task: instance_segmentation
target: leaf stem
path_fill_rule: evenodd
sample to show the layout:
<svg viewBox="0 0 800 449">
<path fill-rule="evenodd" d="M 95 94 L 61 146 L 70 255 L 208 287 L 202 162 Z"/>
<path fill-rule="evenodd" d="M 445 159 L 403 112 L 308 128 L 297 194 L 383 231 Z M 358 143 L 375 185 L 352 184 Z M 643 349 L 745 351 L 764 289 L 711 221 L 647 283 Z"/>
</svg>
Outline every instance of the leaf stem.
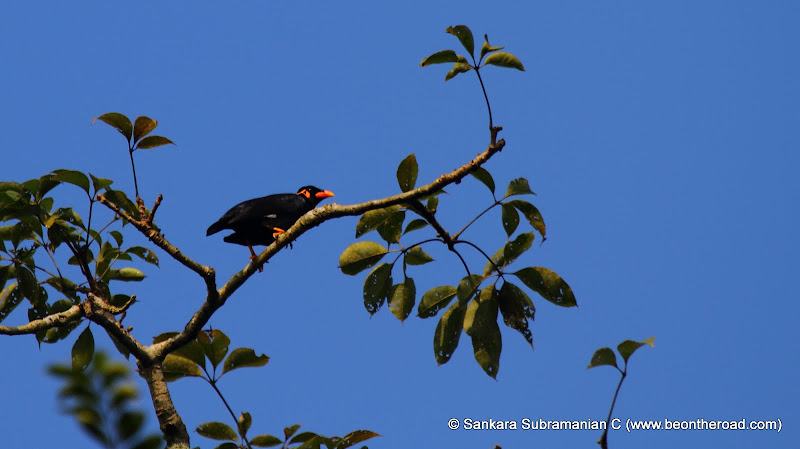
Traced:
<svg viewBox="0 0 800 449">
<path fill-rule="evenodd" d="M 482 216 L 494 207 L 501 204 L 501 200 L 495 200 L 495 202 L 479 214 L 474 218 L 466 225 L 462 229 L 452 236 L 452 240 L 457 240 L 460 235 L 469 227 L 474 223 Z"/>
<path fill-rule="evenodd" d="M 242 431 L 237 418 L 236 418 L 235 414 L 224 397 L 221 392 L 216 385 L 216 380 L 206 379 L 207 381 L 218 395 L 224 404 L 236 424 L 237 431 L 242 439 L 249 449 L 253 449 L 250 443 Z"/>
<path fill-rule="evenodd" d="M 136 175 L 134 160 L 133 156 L 134 148 L 130 147 L 129 152 L 132 169 L 136 196 L 137 200 L 140 198 L 138 188 L 137 176 Z"/>
<path fill-rule="evenodd" d="M 494 128 L 493 125 L 492 111 L 484 83 L 480 74 L 478 64 L 473 66 L 481 86 L 487 107 L 489 118 L 489 127 L 491 131 Z M 475 62 L 473 56 L 473 63 Z"/>
<path fill-rule="evenodd" d="M 623 382 L 625 380 L 627 373 L 627 362 L 624 370 L 620 370 L 621 377 L 614 394 L 606 422 L 606 425 L 601 437 L 597 442 L 600 445 L 602 449 L 608 449 L 608 443 L 607 438 L 608 434 L 608 430 L 617 398 Z"/>
</svg>

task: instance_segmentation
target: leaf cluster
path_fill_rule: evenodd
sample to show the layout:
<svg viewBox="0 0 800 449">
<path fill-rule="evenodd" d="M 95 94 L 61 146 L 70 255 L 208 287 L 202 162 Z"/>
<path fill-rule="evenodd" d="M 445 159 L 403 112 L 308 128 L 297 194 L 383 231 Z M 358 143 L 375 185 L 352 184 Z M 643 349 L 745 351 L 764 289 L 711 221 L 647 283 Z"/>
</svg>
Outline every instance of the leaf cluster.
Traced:
<svg viewBox="0 0 800 449">
<path fill-rule="evenodd" d="M 478 167 L 470 174 L 489 189 L 493 202 L 454 236 L 445 231 L 435 217 L 442 191 L 426 197 L 422 202 L 401 204 L 367 212 L 361 216 L 356 226 L 356 239 L 375 230 L 386 244 L 373 241 L 358 241 L 347 247 L 340 256 L 339 265 L 343 274 L 354 275 L 371 268 L 364 281 L 363 292 L 364 307 L 372 316 L 387 303 L 392 314 L 402 322 L 408 318 L 415 307 L 420 318 L 434 317 L 444 310 L 434 333 L 434 354 L 439 365 L 448 362 L 458 345 L 462 331 L 471 337 L 475 359 L 488 375 L 495 377 L 498 371 L 502 342 L 498 321 L 501 317 L 503 324 L 521 334 L 529 344 L 534 345 L 530 326 L 535 314 L 535 306 L 523 289 L 510 281 L 513 275 L 521 284 L 550 302 L 563 307 L 577 306 L 574 295 L 568 284 L 553 271 L 545 267 L 531 266 L 512 271 L 507 268 L 531 248 L 537 232 L 545 240 L 546 228 L 542 215 L 533 204 L 517 197 L 534 194 L 525 178 L 511 180 L 504 195 L 498 199 L 494 179 L 487 169 Z M 424 292 L 417 304 L 417 287 L 409 268 L 435 261 L 422 247 L 433 242 L 443 243 L 463 261 L 467 275 L 456 284 L 439 285 Z M 502 228 L 507 242 L 490 257 L 476 243 L 460 239 L 461 234 L 479 218 L 494 207 L 501 207 Z M 418 165 L 415 155 L 411 154 L 399 163 L 396 175 L 399 189 L 404 192 L 414 189 L 418 174 Z M 457 248 L 462 246 L 475 248 L 486 260 L 482 274 L 473 274 Z M 411 232 L 433 227 L 436 234 L 427 238 L 406 243 Z M 520 233 L 512 238 L 519 228 L 522 215 L 533 231 Z M 402 279 L 394 280 L 395 267 L 401 270 Z M 396 254 L 393 260 L 382 262 L 389 254 Z"/>
<path fill-rule="evenodd" d="M 72 365 L 52 365 L 49 370 L 52 375 L 61 379 L 64 385 L 59 392 L 59 398 L 64 412 L 73 416 L 85 432 L 100 445 L 106 448 L 156 449 L 164 447 L 164 442 L 158 434 L 142 435 L 145 419 L 144 413 L 133 408 L 138 397 L 137 389 L 131 381 L 128 367 L 124 363 L 111 362 L 103 352 L 97 352 L 83 368 L 75 370 L 76 362 L 74 357 Z"/>
</svg>

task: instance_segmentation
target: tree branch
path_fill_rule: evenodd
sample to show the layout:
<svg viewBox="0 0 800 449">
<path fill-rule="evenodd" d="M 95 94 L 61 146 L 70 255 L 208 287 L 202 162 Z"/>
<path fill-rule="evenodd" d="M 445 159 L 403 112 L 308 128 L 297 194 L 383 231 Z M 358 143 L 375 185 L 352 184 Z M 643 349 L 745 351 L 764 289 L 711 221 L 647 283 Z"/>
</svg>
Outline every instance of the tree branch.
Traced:
<svg viewBox="0 0 800 449">
<path fill-rule="evenodd" d="M 189 436 L 186 427 L 174 406 L 166 383 L 161 365 L 157 363 L 148 365 L 145 365 L 139 362 L 139 369 L 148 386 L 159 423 L 160 429 L 167 443 L 167 449 L 189 449 Z"/>
<path fill-rule="evenodd" d="M 0 335 L 15 335 L 34 334 L 40 331 L 63 325 L 82 318 L 82 311 L 79 305 L 74 305 L 65 311 L 47 316 L 47 317 L 32 321 L 24 325 L 14 327 L 0 326 Z"/>
<path fill-rule="evenodd" d="M 141 365 L 150 365 L 154 363 L 154 358 L 149 349 L 143 345 L 128 332 L 124 329 L 111 312 L 104 310 L 104 306 L 99 305 L 100 302 L 106 302 L 92 294 L 90 294 L 88 299 L 82 304 L 83 314 L 91 321 L 102 327 L 109 335 L 113 337 L 129 351 L 137 360 Z M 95 307 L 99 309 L 95 311 Z"/>
</svg>

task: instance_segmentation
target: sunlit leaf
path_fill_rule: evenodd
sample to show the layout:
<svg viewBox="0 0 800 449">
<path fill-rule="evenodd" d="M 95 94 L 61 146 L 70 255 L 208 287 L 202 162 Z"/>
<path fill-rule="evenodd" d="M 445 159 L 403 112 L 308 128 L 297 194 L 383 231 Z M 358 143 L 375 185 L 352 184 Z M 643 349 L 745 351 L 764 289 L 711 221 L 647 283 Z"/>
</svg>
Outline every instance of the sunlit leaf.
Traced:
<svg viewBox="0 0 800 449">
<path fill-rule="evenodd" d="M 337 442 L 336 449 L 345 449 L 372 438 L 380 436 L 380 435 L 374 432 L 367 430 L 357 430 L 348 434 L 343 437 Z"/>
<path fill-rule="evenodd" d="M 483 370 L 491 377 L 495 379 L 499 368 L 499 360 L 502 348 L 502 342 L 500 330 L 497 321 L 498 307 L 496 290 L 490 285 L 482 290 L 477 300 L 470 303 L 465 316 L 463 325 L 465 331 L 472 339 L 474 357 Z"/>
<path fill-rule="evenodd" d="M 557 305 L 564 307 L 572 307 L 577 306 L 575 297 L 569 285 L 559 276 L 555 272 L 543 267 L 528 267 L 520 270 L 514 273 L 528 288 L 538 293 L 545 299 Z"/>
<path fill-rule="evenodd" d="M 617 348 L 620 354 L 626 363 L 627 364 L 629 357 L 639 348 L 645 345 L 650 345 L 648 346 L 654 347 L 654 337 L 652 337 L 640 342 L 631 340 L 627 340 L 619 344 Z"/>
<path fill-rule="evenodd" d="M 446 29 L 446 33 L 452 34 L 457 37 L 469 54 L 469 55 L 474 56 L 474 39 L 471 30 L 467 26 L 463 25 L 457 25 L 455 26 L 451 26 Z"/>
<path fill-rule="evenodd" d="M 109 187 L 114 181 L 108 179 L 96 177 L 90 173 L 89 175 L 92 181 L 93 186 L 96 193 Z"/>
<path fill-rule="evenodd" d="M 400 210 L 400 206 L 391 206 L 368 211 L 360 217 L 356 226 L 356 239 L 367 233 L 377 228 L 384 223 L 396 212 Z"/>
<path fill-rule="evenodd" d="M 222 441 L 227 440 L 238 441 L 237 433 L 229 425 L 219 422 L 209 422 L 202 424 L 196 428 L 196 432 L 202 436 L 212 439 Z"/>
<path fill-rule="evenodd" d="M 406 252 L 405 257 L 405 263 L 409 265 L 423 265 L 430 262 L 434 260 L 431 256 L 426 253 L 420 246 L 415 246 Z"/>
<path fill-rule="evenodd" d="M 68 183 L 79 187 L 85 191 L 87 195 L 90 193 L 90 183 L 89 179 L 85 174 L 78 171 L 62 169 L 53 170 L 51 179 L 55 181 Z"/>
<path fill-rule="evenodd" d="M 420 64 L 420 67 L 422 67 L 433 64 L 438 64 L 452 62 L 456 62 L 457 58 L 456 53 L 452 50 L 442 50 L 431 55 L 423 59 Z"/>
<path fill-rule="evenodd" d="M 198 365 L 189 359 L 172 354 L 168 354 L 162 363 L 162 367 L 165 380 L 170 382 L 186 376 L 197 377 L 203 377 L 202 373 Z"/>
<path fill-rule="evenodd" d="M 410 232 L 421 229 L 427 226 L 428 226 L 428 224 L 425 220 L 421 219 L 414 219 L 408 224 L 403 232 L 403 236 L 404 235 Z"/>
<path fill-rule="evenodd" d="M 465 277 L 458 283 L 456 295 L 461 303 L 465 303 L 471 299 L 478 291 L 480 285 L 483 280 L 482 276 L 475 274 Z"/>
<path fill-rule="evenodd" d="M 341 255 L 339 261 L 339 266 L 343 274 L 354 275 L 376 264 L 388 251 L 384 246 L 374 242 L 368 241 L 352 243 Z"/>
<path fill-rule="evenodd" d="M 130 143 L 132 136 L 133 127 L 129 119 L 123 114 L 113 112 L 104 114 L 94 119 L 92 123 L 97 120 L 100 120 L 113 127 L 119 131 L 126 139 Z"/>
<path fill-rule="evenodd" d="M 445 81 L 448 81 L 453 78 L 458 74 L 467 72 L 472 70 L 472 66 L 466 63 L 456 62 L 453 67 L 446 75 Z"/>
<path fill-rule="evenodd" d="M 502 49 L 505 47 L 492 46 L 489 44 L 488 39 L 488 35 L 484 34 L 484 42 L 481 49 L 480 58 L 481 60 L 488 53 L 494 52 Z"/>
<path fill-rule="evenodd" d="M 145 116 L 140 116 L 135 119 L 134 123 L 133 134 L 133 141 L 137 142 L 156 128 L 158 122 Z"/>
<path fill-rule="evenodd" d="M 401 237 L 402 226 L 405 219 L 406 210 L 400 210 L 389 216 L 377 229 L 379 235 L 388 243 L 399 243 L 400 235 Z"/>
<path fill-rule="evenodd" d="M 263 354 L 259 356 L 257 356 L 252 348 L 237 348 L 230 353 L 224 362 L 222 374 L 226 373 L 233 370 L 246 367 L 257 367 L 264 366 L 269 361 L 269 357 Z"/>
<path fill-rule="evenodd" d="M 74 372 L 83 372 L 92 360 L 95 348 L 94 339 L 90 329 L 88 326 L 80 335 L 72 347 L 72 367 Z"/>
<path fill-rule="evenodd" d="M 535 194 L 530 188 L 527 179 L 523 178 L 516 178 L 510 182 L 506 193 L 504 197 L 508 197 L 516 195 L 531 194 Z"/>
<path fill-rule="evenodd" d="M 415 284 L 412 278 L 405 277 L 403 284 L 394 285 L 389 296 L 389 307 L 392 313 L 402 322 L 409 316 L 415 304 L 416 289 Z"/>
<path fill-rule="evenodd" d="M 517 69 L 521 71 L 525 71 L 524 66 L 518 58 L 511 54 L 507 52 L 497 52 L 489 55 L 485 60 L 485 65 L 492 65 L 509 68 L 513 68 Z"/>
<path fill-rule="evenodd" d="M 111 280 L 115 280 L 129 282 L 137 282 L 142 280 L 146 277 L 142 271 L 131 267 L 127 267 L 120 269 L 112 269 L 108 270 L 108 275 L 107 279 Z"/>
<path fill-rule="evenodd" d="M 422 297 L 418 307 L 418 317 L 425 318 L 436 316 L 441 309 L 447 306 L 456 295 L 456 287 L 448 285 L 444 285 L 428 290 Z"/>
<path fill-rule="evenodd" d="M 136 149 L 149 149 L 161 146 L 170 144 L 175 145 L 171 140 L 165 137 L 161 136 L 149 136 L 144 138 L 137 144 Z"/>
<path fill-rule="evenodd" d="M 613 351 L 609 348 L 605 347 L 597 350 L 592 357 L 590 363 L 587 367 L 587 369 L 592 368 L 599 366 L 607 365 L 617 367 L 616 357 Z"/>
<path fill-rule="evenodd" d="M 213 366 L 215 368 L 221 363 L 228 351 L 230 340 L 221 330 L 211 330 L 209 331 L 203 331 L 198 334 L 197 340 L 200 344 L 206 356 Z"/>
<path fill-rule="evenodd" d="M 373 269 L 365 279 L 363 291 L 364 303 L 366 310 L 372 315 L 378 311 L 385 301 L 389 293 L 392 283 L 391 273 L 393 265 L 382 263 Z"/>
</svg>

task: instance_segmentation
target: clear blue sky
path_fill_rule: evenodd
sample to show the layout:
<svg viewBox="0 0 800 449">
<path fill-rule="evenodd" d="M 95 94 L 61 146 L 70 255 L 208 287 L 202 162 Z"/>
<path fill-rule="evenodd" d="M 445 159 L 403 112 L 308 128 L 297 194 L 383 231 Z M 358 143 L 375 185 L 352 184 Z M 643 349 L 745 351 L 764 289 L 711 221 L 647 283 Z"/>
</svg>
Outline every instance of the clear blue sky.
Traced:
<svg viewBox="0 0 800 449">
<path fill-rule="evenodd" d="M 139 186 L 147 202 L 164 193 L 158 221 L 168 238 L 193 258 L 216 267 L 222 280 L 246 264 L 247 249 L 204 236 L 206 227 L 237 201 L 314 184 L 336 192 L 335 201 L 346 204 L 394 194 L 396 164 L 412 151 L 420 163 L 420 184 L 460 165 L 487 147 L 486 113 L 476 79 L 469 73 L 444 84 L 445 67 L 418 68 L 422 56 L 459 45 L 444 29 L 461 22 L 520 57 L 528 71 L 486 70 L 487 89 L 508 146 L 488 166 L 502 188 L 512 177 L 528 177 L 548 226 L 548 242 L 528 252 L 518 266 L 541 265 L 554 269 L 571 284 L 581 307 L 563 310 L 535 297 L 534 352 L 517 333 L 505 329 L 498 381 L 488 378 L 475 362 L 466 337 L 449 364 L 437 368 L 431 344 L 436 321 L 411 318 L 403 326 L 385 309 L 370 319 L 360 298 L 364 276 L 348 277 L 337 270 L 338 255 L 354 238 L 355 218 L 337 219 L 309 232 L 247 283 L 210 322 L 230 335 L 234 346 L 250 346 L 273 357 L 267 368 L 237 371 L 220 383 L 235 409 L 253 413 L 253 433 L 276 433 L 293 422 L 328 435 L 365 427 L 385 435 L 368 445 L 375 448 L 470 448 L 593 447 L 599 431 L 450 431 L 447 419 L 604 419 L 618 377 L 614 369 L 585 370 L 595 348 L 656 335 L 656 346 L 636 353 L 615 414 L 624 419 L 783 420 L 783 431 L 712 431 L 610 432 L 614 448 L 729 447 L 798 448 L 798 264 L 800 44 L 796 1 L 463 2 L 445 7 L 424 2 L 244 2 L 230 3 L 9 3 L 0 18 L 0 132 L 3 137 L 0 179 L 22 181 L 58 168 L 76 168 L 116 180 L 116 186 L 133 191 L 123 139 L 107 125 L 88 126 L 94 116 L 110 111 L 153 117 L 178 147 L 138 153 Z M 3 448 L 92 447 L 72 419 L 58 413 L 55 398 L 59 385 L 44 373 L 48 363 L 67 360 L 75 334 L 67 343 L 38 349 L 33 337 L 0 340 Z M 181 327 L 203 298 L 203 284 L 160 252 L 162 263 L 143 284 L 129 286 L 141 301 L 125 319 L 141 340 Z M 172 384 L 172 398 L 189 428 L 228 416 L 211 389 L 191 378 Z M 453 231 L 491 200 L 485 188 L 470 178 L 441 198 L 440 219 Z M 437 264 L 411 270 L 419 292 L 461 279 L 460 264 L 450 254 L 431 247 Z M 487 216 L 469 235 L 493 252 L 500 244 L 500 221 L 499 214 Z M 24 322 L 23 308 L 3 324 Z M 193 433 L 192 445 L 216 446 Z M 143 408 L 151 410 L 142 382 Z M 97 331 L 99 346 L 111 347 Z"/>
</svg>

